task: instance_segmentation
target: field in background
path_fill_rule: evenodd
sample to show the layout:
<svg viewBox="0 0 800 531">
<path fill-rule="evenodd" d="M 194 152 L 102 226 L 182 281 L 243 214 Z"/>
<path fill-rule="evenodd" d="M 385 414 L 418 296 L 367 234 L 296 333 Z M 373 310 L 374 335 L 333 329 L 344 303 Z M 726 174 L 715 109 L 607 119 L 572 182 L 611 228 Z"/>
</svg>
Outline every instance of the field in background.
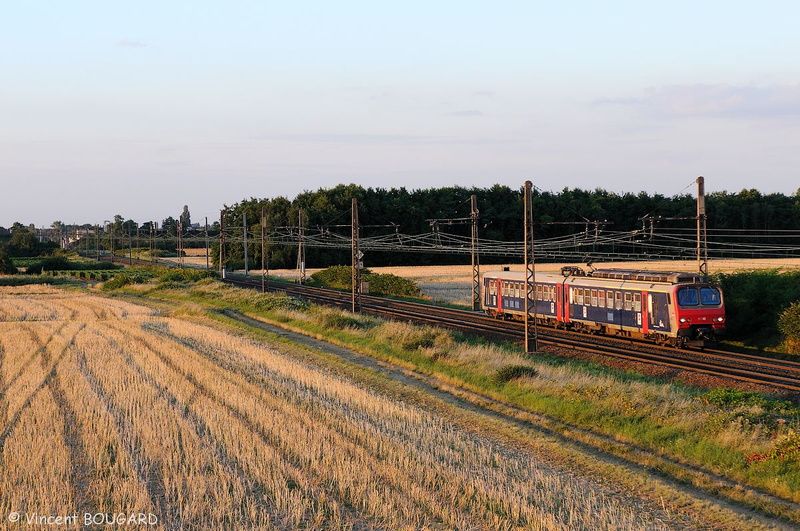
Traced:
<svg viewBox="0 0 800 531">
<path fill-rule="evenodd" d="M 159 315 L 150 309 L 119 300 L 34 286 L 0 290 L 0 514 L 153 513 L 165 528 L 410 528 L 663 529 L 668 525 L 638 504 L 621 498 L 596 483 L 537 462 L 524 452 L 460 429 L 437 415 L 368 390 L 266 346 L 211 327 Z"/>
</svg>

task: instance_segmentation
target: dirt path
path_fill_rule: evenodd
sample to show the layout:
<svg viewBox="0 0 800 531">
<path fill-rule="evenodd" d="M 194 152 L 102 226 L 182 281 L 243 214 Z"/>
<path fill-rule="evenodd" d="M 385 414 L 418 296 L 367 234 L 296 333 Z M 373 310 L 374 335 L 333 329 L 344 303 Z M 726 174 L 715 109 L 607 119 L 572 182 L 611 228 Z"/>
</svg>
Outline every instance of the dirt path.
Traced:
<svg viewBox="0 0 800 531">
<path fill-rule="evenodd" d="M 531 413 L 426 375 L 358 353 L 352 350 L 231 311 L 224 311 L 225 315 L 249 326 L 261 329 L 290 342 L 335 357 L 379 375 L 397 385 L 386 392 L 403 394 L 402 398 L 424 402 L 423 407 L 434 408 L 465 427 L 500 437 L 543 460 L 551 461 L 577 475 L 594 477 L 606 487 L 612 481 L 619 496 L 631 498 L 631 493 L 638 493 L 635 497 L 661 509 L 661 505 L 681 508 L 681 514 L 671 514 L 689 528 L 738 529 L 744 526 L 751 529 L 796 529 L 797 525 L 763 512 L 748 509 L 727 494 L 742 495 L 743 487 L 723 477 L 676 462 L 636 447 L 556 420 Z M 759 505 L 800 520 L 800 506 L 763 493 L 745 490 L 746 497 Z"/>
</svg>

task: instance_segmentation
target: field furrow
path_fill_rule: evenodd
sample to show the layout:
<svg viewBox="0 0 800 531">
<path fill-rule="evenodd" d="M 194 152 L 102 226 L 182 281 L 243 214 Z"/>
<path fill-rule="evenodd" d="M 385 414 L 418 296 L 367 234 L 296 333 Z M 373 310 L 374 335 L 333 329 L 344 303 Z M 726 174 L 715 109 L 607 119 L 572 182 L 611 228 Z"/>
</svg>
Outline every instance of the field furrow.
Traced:
<svg viewBox="0 0 800 531">
<path fill-rule="evenodd" d="M 263 344 L 211 326 L 158 315 L 152 310 L 115 298 L 33 291 L 0 295 L 0 408 L 1 510 L 41 514 L 102 513 L 153 513 L 162 529 L 595 529 L 667 529 L 653 511 L 640 511 L 638 504 L 615 498 L 595 482 L 537 462 L 525 451 L 504 445 L 428 411 L 384 395 Z"/>
</svg>

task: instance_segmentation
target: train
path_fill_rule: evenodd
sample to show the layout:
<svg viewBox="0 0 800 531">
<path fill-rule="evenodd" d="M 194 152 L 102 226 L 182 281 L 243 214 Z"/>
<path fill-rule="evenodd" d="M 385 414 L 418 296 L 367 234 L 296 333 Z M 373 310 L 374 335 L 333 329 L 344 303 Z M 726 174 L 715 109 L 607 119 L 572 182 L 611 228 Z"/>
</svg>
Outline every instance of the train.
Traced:
<svg viewBox="0 0 800 531">
<path fill-rule="evenodd" d="M 678 347 L 702 347 L 713 345 L 725 332 L 726 320 L 723 293 L 720 286 L 705 281 L 701 275 L 693 273 L 652 271 L 625 269 L 593 269 L 588 272 L 579 267 L 570 266 L 561 269 L 561 273 L 536 273 L 530 299 L 535 300 L 532 312 L 539 324 L 579 331 L 653 341 L 660 344 Z M 504 270 L 484 273 L 481 284 L 481 305 L 485 313 L 499 319 L 524 320 L 525 273 Z"/>
</svg>

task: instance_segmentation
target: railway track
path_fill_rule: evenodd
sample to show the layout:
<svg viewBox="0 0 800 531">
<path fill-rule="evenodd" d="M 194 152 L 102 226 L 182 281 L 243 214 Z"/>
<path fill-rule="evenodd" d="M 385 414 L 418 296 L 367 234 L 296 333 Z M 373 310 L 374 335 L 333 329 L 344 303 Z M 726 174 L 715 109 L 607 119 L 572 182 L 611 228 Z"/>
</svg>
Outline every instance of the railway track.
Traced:
<svg viewBox="0 0 800 531">
<path fill-rule="evenodd" d="M 582 333 L 553 329 L 541 326 L 538 330 L 538 343 L 573 349 L 624 360 L 640 362 L 766 386 L 780 391 L 800 392 L 800 363 L 791 361 L 716 350 L 682 350 L 605 336 L 590 336 Z M 461 331 L 516 340 L 524 337 L 523 324 L 518 322 L 498 320 L 481 313 L 419 303 L 362 295 L 361 306 L 364 312 L 386 318 L 442 326 Z M 345 308 L 351 308 L 351 294 L 337 291 L 269 280 L 269 290 L 284 292 L 289 295 L 319 303 Z M 261 280 L 229 276 L 225 282 L 244 288 L 261 290 Z"/>
</svg>

